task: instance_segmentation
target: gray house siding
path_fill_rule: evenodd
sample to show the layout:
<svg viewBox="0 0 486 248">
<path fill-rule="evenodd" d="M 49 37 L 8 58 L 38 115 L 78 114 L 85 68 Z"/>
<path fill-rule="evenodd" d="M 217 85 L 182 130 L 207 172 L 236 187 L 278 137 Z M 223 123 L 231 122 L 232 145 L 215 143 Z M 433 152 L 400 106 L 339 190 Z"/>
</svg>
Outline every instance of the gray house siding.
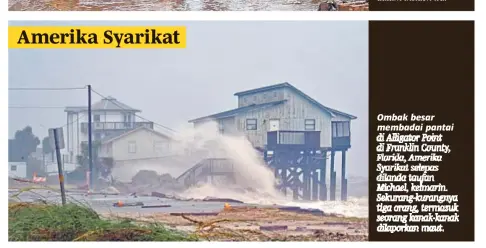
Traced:
<svg viewBox="0 0 486 248">
<path fill-rule="evenodd" d="M 282 118 L 285 114 L 285 108 L 283 104 L 269 108 L 259 109 L 238 115 L 236 119 L 237 125 L 239 131 L 244 133 L 250 142 L 256 147 L 263 147 L 266 143 L 266 135 L 269 128 L 269 120 Z M 256 119 L 257 125 L 256 130 L 246 130 L 246 119 Z"/>
<path fill-rule="evenodd" d="M 321 131 L 321 147 L 331 147 L 331 114 L 328 112 L 323 110 L 312 104 L 301 96 L 296 94 L 290 90 L 286 89 L 281 91 L 285 96 L 286 101 L 284 104 L 270 108 L 254 110 L 237 116 L 237 122 L 238 130 L 244 131 L 248 138 L 255 147 L 264 147 L 266 144 L 267 133 L 270 129 L 269 124 L 272 119 L 279 119 L 279 130 L 305 131 L 305 119 L 315 120 L 315 131 Z M 246 130 L 246 119 L 257 119 L 257 130 Z"/>
<path fill-rule="evenodd" d="M 238 97 L 238 107 L 243 107 L 248 106 L 254 104 L 260 104 L 270 102 L 280 101 L 285 99 L 284 89 L 282 88 L 280 89 L 270 90 L 268 91 L 245 95 Z"/>
<path fill-rule="evenodd" d="M 332 119 L 332 121 L 350 121 L 351 119 L 345 116 L 341 115 L 335 115 Z"/>
<path fill-rule="evenodd" d="M 357 117 L 324 106 L 304 93 L 287 83 L 271 86 L 237 93 L 234 95 L 238 96 L 238 108 L 230 111 L 223 112 L 213 115 L 220 128 L 226 135 L 234 133 L 240 134 L 244 134 L 255 147 L 265 148 L 267 139 L 267 132 L 272 131 L 276 129 L 286 131 L 320 131 L 320 142 L 321 147 L 332 147 L 332 121 L 350 121 Z M 192 120 L 196 128 L 208 120 L 204 117 L 198 119 Z M 247 121 L 251 120 L 252 128 L 256 122 L 256 129 L 247 130 Z M 298 135 L 292 137 L 299 138 Z"/>
<path fill-rule="evenodd" d="M 100 147 L 100 157 L 111 157 L 116 161 L 144 159 L 158 157 L 167 156 L 172 154 L 172 145 L 173 141 L 168 137 L 154 133 L 154 132 L 141 127 L 140 129 L 132 131 L 113 140 L 105 143 Z"/>
<path fill-rule="evenodd" d="M 227 117 L 229 118 L 225 118 L 217 120 L 218 122 L 220 132 L 221 132 L 224 134 L 230 135 L 232 134 L 236 134 L 238 130 L 237 129 L 235 121 L 235 117 Z"/>
</svg>

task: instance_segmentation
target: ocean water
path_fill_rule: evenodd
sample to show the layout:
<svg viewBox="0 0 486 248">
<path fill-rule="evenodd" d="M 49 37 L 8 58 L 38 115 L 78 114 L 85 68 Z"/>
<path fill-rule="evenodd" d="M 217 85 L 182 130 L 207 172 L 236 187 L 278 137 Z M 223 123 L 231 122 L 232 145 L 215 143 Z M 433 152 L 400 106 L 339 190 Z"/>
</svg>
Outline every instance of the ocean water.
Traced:
<svg viewBox="0 0 486 248">
<path fill-rule="evenodd" d="M 206 197 L 214 197 L 234 199 L 250 204 L 265 206 L 279 205 L 280 206 L 294 206 L 311 209 L 318 209 L 330 214 L 337 214 L 349 217 L 353 217 L 368 218 L 368 197 L 348 197 L 348 201 L 314 201 L 310 202 L 296 201 L 282 195 L 278 192 L 273 192 L 270 194 L 264 191 L 260 192 L 254 189 L 250 191 L 228 187 L 222 187 L 207 184 L 192 188 L 182 193 L 181 196 L 189 198 L 202 199 Z"/>
</svg>

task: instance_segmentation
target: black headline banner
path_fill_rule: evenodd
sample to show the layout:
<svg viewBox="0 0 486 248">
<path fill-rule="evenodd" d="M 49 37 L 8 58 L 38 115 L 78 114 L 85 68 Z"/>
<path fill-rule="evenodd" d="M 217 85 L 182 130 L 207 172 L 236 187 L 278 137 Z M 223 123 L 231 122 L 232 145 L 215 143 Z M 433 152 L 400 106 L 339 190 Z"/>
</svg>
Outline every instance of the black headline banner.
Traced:
<svg viewBox="0 0 486 248">
<path fill-rule="evenodd" d="M 371 21 L 369 30 L 369 69 L 369 99 L 369 145 L 370 149 L 369 164 L 369 175 L 370 241 L 474 241 L 474 21 Z"/>
</svg>

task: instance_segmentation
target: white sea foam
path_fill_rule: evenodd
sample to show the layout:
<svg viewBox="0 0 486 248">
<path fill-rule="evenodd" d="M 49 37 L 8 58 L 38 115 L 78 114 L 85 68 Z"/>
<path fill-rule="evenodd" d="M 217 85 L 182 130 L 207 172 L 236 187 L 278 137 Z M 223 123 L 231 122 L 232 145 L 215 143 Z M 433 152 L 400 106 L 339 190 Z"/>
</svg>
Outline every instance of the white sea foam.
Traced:
<svg viewBox="0 0 486 248">
<path fill-rule="evenodd" d="M 189 131 L 183 132 L 184 135 L 179 135 L 179 148 L 186 151 L 190 150 L 192 154 L 199 156 L 199 159 L 208 158 L 226 158 L 232 160 L 236 177 L 236 184 L 205 184 L 192 187 L 181 193 L 181 196 L 191 198 L 201 199 L 207 197 L 229 198 L 239 200 L 247 203 L 267 205 L 300 206 L 298 207 L 320 209 L 327 213 L 332 213 L 341 214 L 346 216 L 363 217 L 368 217 L 368 202 L 367 197 L 357 198 L 351 198 L 344 202 L 340 201 L 296 202 L 291 200 L 276 189 L 277 182 L 271 169 L 265 165 L 261 155 L 257 153 L 249 141 L 243 136 L 226 136 L 219 134 L 216 123 L 209 123 Z"/>
<path fill-rule="evenodd" d="M 129 170 L 125 168 L 115 168 L 113 173 L 122 178 L 129 179 L 140 170 L 153 170 L 161 174 L 168 173 L 175 177 L 180 175 L 200 161 L 212 158 L 224 158 L 232 161 L 235 178 L 234 183 L 212 181 L 211 183 L 199 184 L 177 194 L 181 197 L 199 199 L 209 197 L 228 198 L 242 201 L 246 203 L 265 205 L 298 206 L 298 207 L 319 209 L 327 213 L 341 214 L 346 216 L 363 217 L 368 217 L 368 206 L 367 197 L 357 198 L 351 198 L 345 202 L 337 201 L 297 202 L 286 196 L 276 189 L 277 181 L 272 170 L 263 161 L 262 154 L 258 153 L 244 135 L 235 135 L 229 136 L 220 134 L 216 123 L 211 122 L 194 128 L 181 128 L 173 137 L 175 141 L 172 145 L 172 155 L 165 159 L 160 159 L 156 162 L 143 164 Z M 161 190 L 165 189 L 162 185 Z"/>
</svg>

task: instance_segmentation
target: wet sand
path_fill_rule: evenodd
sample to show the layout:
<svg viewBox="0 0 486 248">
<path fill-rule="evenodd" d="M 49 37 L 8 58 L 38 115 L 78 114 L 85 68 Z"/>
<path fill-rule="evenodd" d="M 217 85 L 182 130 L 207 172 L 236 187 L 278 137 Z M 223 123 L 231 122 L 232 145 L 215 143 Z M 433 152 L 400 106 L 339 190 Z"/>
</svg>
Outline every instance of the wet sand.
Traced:
<svg viewBox="0 0 486 248">
<path fill-rule="evenodd" d="M 175 229 L 195 234 L 201 238 L 213 241 L 322 241 L 368 241 L 368 219 L 352 218 L 333 216 L 318 216 L 311 214 L 290 212 L 273 208 L 247 207 L 231 207 L 231 209 L 221 211 L 215 216 L 194 216 L 189 214 L 182 216 L 175 216 L 168 213 L 133 213 L 135 212 L 101 213 L 102 216 L 108 218 L 127 218 L 134 219 L 141 222 L 152 222 L 161 223 Z M 271 230 L 261 230 L 261 226 L 265 229 Z"/>
</svg>

